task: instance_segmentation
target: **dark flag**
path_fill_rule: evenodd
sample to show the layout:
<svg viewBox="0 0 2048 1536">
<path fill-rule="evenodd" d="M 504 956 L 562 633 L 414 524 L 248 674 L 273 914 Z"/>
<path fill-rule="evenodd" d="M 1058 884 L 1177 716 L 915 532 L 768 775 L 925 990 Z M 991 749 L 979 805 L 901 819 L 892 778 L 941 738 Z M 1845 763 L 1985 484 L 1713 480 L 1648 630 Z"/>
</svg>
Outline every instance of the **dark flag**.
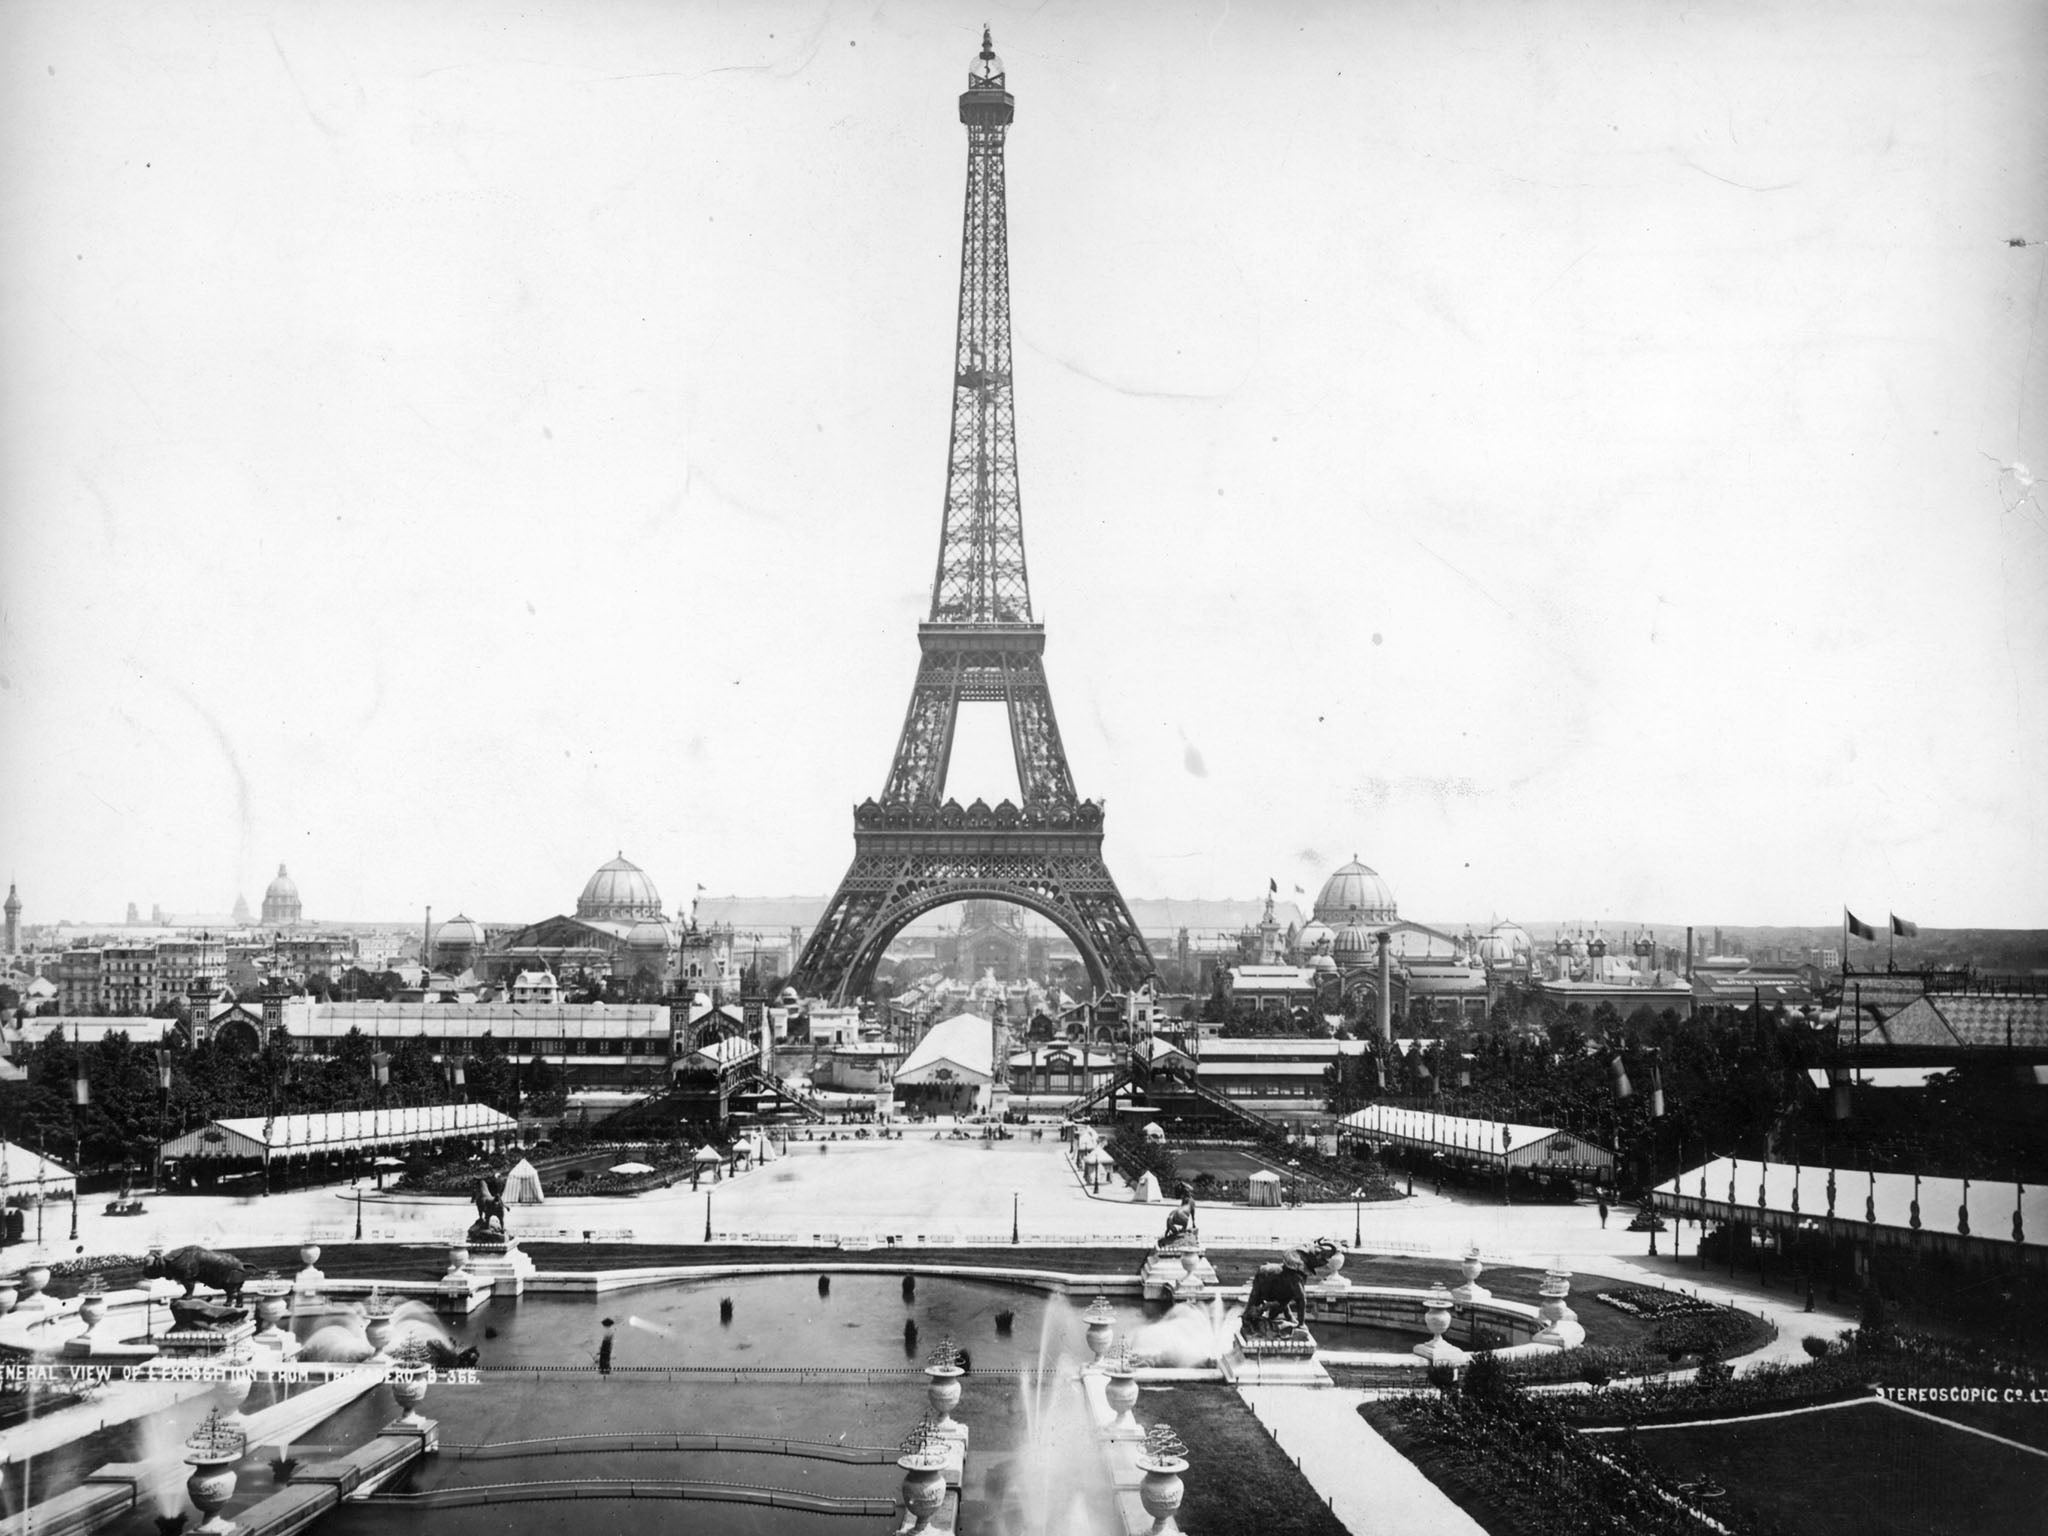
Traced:
<svg viewBox="0 0 2048 1536">
<path fill-rule="evenodd" d="M 1845 908 L 1845 918 L 1849 933 L 1855 937 L 1873 942 L 1879 935 L 1873 926 L 1859 920 Z"/>
<path fill-rule="evenodd" d="M 1900 937 L 1917 938 L 1918 934 L 1917 924 L 1892 914 L 1890 918 L 1890 927 L 1892 935 Z"/>
</svg>

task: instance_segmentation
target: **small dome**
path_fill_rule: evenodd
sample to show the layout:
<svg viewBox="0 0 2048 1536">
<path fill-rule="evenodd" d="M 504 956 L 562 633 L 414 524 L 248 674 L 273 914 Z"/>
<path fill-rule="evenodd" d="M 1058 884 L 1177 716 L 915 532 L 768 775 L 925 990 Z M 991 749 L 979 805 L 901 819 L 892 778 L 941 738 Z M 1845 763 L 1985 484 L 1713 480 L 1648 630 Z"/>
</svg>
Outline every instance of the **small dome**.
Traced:
<svg viewBox="0 0 2048 1536">
<path fill-rule="evenodd" d="M 1334 942 L 1334 930 L 1328 925 L 1319 921 L 1312 921 L 1297 934 L 1297 945 L 1303 953 L 1312 953 L 1326 948 Z"/>
<path fill-rule="evenodd" d="M 1336 971 L 1337 966 L 1336 961 L 1332 955 L 1327 953 L 1320 953 L 1313 957 L 1311 964 L 1311 968 L 1320 973 Z"/>
<path fill-rule="evenodd" d="M 1315 904 L 1314 917 L 1318 922 L 1336 926 L 1391 922 L 1397 919 L 1396 903 L 1392 891 L 1375 871 L 1355 859 L 1333 873 L 1322 887 Z"/>
<path fill-rule="evenodd" d="M 645 918 L 636 923 L 627 935 L 626 944 L 630 948 L 665 951 L 672 947 L 673 940 L 668 926 L 659 919 Z"/>
<path fill-rule="evenodd" d="M 577 902 L 575 915 L 581 919 L 632 923 L 644 918 L 661 919 L 662 913 L 661 900 L 650 879 L 635 865 L 620 856 L 600 867 L 587 881 Z"/>
<path fill-rule="evenodd" d="M 295 883 L 289 876 L 285 865 L 281 863 L 277 875 L 266 888 L 266 899 L 297 898 L 299 893 Z"/>
<path fill-rule="evenodd" d="M 1340 965 L 1351 966 L 1367 963 L 1376 959 L 1373 930 L 1353 923 L 1337 930 L 1333 942 L 1334 957 Z"/>
</svg>

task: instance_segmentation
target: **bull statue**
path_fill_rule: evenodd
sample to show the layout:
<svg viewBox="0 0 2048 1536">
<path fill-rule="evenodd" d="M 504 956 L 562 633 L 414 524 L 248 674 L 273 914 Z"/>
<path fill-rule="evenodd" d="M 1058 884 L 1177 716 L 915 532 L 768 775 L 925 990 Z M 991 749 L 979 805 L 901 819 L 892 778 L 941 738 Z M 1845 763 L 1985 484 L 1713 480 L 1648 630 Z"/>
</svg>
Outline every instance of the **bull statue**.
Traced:
<svg viewBox="0 0 2048 1536">
<path fill-rule="evenodd" d="M 221 1290 L 228 1305 L 238 1303 L 247 1275 L 247 1268 L 237 1256 L 194 1245 L 186 1245 L 166 1252 L 152 1251 L 145 1260 L 142 1273 L 146 1279 L 167 1278 L 183 1285 L 185 1298 L 192 1297 L 200 1283 Z"/>
<path fill-rule="evenodd" d="M 1324 1269 L 1342 1249 L 1326 1237 L 1285 1253 L 1279 1262 L 1262 1265 L 1252 1278 L 1243 1319 L 1244 1332 L 1253 1336 L 1284 1337 L 1298 1332 L 1304 1324 L 1306 1313 L 1306 1288 L 1312 1275 Z"/>
</svg>

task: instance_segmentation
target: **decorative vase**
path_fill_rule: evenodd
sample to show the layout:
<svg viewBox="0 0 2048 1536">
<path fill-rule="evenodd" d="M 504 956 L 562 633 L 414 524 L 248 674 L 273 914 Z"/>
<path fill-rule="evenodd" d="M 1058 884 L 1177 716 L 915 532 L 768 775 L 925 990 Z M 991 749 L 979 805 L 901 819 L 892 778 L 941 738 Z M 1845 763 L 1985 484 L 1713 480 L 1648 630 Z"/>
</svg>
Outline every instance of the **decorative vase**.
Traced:
<svg viewBox="0 0 2048 1536">
<path fill-rule="evenodd" d="M 1104 1432 L 1112 1439 L 1143 1439 L 1143 1431 L 1136 1422 L 1132 1412 L 1140 1396 L 1137 1378 L 1129 1367 L 1112 1365 L 1105 1387 L 1105 1400 L 1112 1411 L 1112 1419 Z"/>
<path fill-rule="evenodd" d="M 33 1260 L 21 1270 L 20 1280 L 22 1291 L 29 1297 L 33 1297 L 42 1292 L 47 1285 L 50 1278 L 50 1270 L 46 1261 Z"/>
<path fill-rule="evenodd" d="M 196 1529 L 202 1532 L 225 1532 L 231 1529 L 229 1523 L 219 1517 L 219 1512 L 234 1494 L 238 1480 L 232 1461 L 193 1462 L 194 1469 L 187 1481 L 186 1487 L 189 1498 L 202 1517 L 202 1522 Z"/>
<path fill-rule="evenodd" d="M 924 1368 L 929 1380 L 927 1395 L 935 1429 L 942 1433 L 956 1433 L 961 1427 L 951 1416 L 951 1412 L 961 1402 L 963 1370 L 957 1366 L 932 1366 Z"/>
<path fill-rule="evenodd" d="M 1444 1287 L 1437 1285 L 1425 1300 L 1423 1320 L 1434 1341 L 1440 1341 L 1452 1321 L 1452 1298 Z"/>
<path fill-rule="evenodd" d="M 319 1244 L 309 1243 L 301 1246 L 299 1253 L 303 1266 L 310 1269 L 316 1266 L 322 1250 Z"/>
<path fill-rule="evenodd" d="M 901 1490 L 905 1508 L 915 1522 L 909 1530 L 919 1532 L 928 1531 L 932 1519 L 943 1505 L 947 1488 L 944 1472 L 936 1468 L 916 1467 L 906 1471 Z"/>
<path fill-rule="evenodd" d="M 238 1483 L 235 1467 L 247 1450 L 247 1435 L 221 1419 L 218 1410 L 213 1410 L 186 1444 L 185 1461 L 194 1469 L 185 1486 L 190 1500 L 203 1518 L 196 1531 L 207 1536 L 226 1536 L 235 1528 L 219 1514 L 233 1494 Z"/>
<path fill-rule="evenodd" d="M 1083 1369 L 1090 1371 L 1097 1371 L 1114 1338 L 1115 1328 L 1107 1321 L 1097 1322 L 1092 1321 L 1088 1324 L 1084 1337 L 1093 1357 Z"/>
<path fill-rule="evenodd" d="M 427 1392 L 427 1372 L 425 1367 L 406 1367 L 393 1370 L 387 1378 L 387 1384 L 400 1413 L 399 1423 L 414 1427 L 423 1422 L 417 1408 Z"/>
<path fill-rule="evenodd" d="M 12 1310 L 18 1298 L 19 1292 L 19 1281 L 17 1277 L 9 1276 L 0 1279 L 0 1315 L 4 1315 Z"/>
<path fill-rule="evenodd" d="M 89 1333 L 106 1316 L 108 1305 L 104 1295 L 96 1291 L 80 1297 L 78 1309 L 78 1315 Z"/>
<path fill-rule="evenodd" d="M 451 1246 L 449 1257 L 451 1271 L 459 1271 L 467 1269 L 470 1262 L 470 1252 L 466 1246 L 458 1244 Z"/>
<path fill-rule="evenodd" d="M 1180 1474 L 1188 1469 L 1188 1463 L 1184 1458 L 1140 1456 L 1135 1463 L 1144 1473 L 1138 1491 L 1144 1511 L 1154 1519 L 1148 1536 L 1173 1536 L 1180 1530 L 1174 1518 L 1183 1501 L 1185 1489 Z"/>
</svg>

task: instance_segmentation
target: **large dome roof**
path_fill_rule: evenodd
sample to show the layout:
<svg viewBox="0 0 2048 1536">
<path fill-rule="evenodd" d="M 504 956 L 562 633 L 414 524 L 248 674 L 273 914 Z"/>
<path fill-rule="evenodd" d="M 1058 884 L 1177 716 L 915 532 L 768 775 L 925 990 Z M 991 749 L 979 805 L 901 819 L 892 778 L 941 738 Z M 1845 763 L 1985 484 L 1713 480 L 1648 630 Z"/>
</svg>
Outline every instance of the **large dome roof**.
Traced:
<svg viewBox="0 0 2048 1536">
<path fill-rule="evenodd" d="M 292 925 L 301 921 L 302 909 L 300 894 L 295 884 L 289 876 L 285 865 L 281 863 L 277 875 L 267 887 L 262 904 L 262 920 L 265 925 Z"/>
<path fill-rule="evenodd" d="M 483 948 L 486 941 L 485 931 L 481 925 L 459 913 L 456 917 L 435 928 L 433 940 L 436 951 L 457 948 Z"/>
<path fill-rule="evenodd" d="M 1355 859 L 1332 874 L 1322 888 L 1314 905 L 1315 921 L 1340 929 L 1350 925 L 1393 922 L 1398 916 L 1394 895 L 1378 873 Z"/>
<path fill-rule="evenodd" d="M 643 918 L 661 918 L 662 910 L 659 894 L 646 874 L 621 855 L 598 869 L 586 883 L 576 905 L 576 916 L 587 920 L 633 922 Z"/>
</svg>

